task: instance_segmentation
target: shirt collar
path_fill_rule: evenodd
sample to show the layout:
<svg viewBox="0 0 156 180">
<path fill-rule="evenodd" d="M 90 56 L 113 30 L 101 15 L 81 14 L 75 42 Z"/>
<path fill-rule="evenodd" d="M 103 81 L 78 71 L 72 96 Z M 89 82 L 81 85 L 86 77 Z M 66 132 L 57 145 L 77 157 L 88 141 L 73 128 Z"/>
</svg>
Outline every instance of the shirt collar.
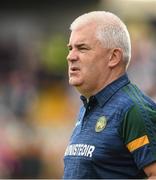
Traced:
<svg viewBox="0 0 156 180">
<path fill-rule="evenodd" d="M 92 96 L 89 98 L 89 102 L 90 100 L 92 101 L 97 100 L 97 101 L 101 107 L 115 94 L 118 90 L 127 84 L 131 82 L 130 81 L 126 73 L 108 85 L 94 96 Z M 80 96 L 80 97 L 83 102 L 85 107 L 87 106 L 87 100 L 84 96 Z"/>
</svg>

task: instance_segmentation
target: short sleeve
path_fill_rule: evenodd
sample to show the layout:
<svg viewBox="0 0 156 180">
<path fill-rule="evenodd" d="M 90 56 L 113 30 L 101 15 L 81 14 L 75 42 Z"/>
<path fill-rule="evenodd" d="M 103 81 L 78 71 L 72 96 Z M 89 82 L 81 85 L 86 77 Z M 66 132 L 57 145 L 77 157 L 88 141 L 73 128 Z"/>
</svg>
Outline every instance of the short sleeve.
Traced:
<svg viewBox="0 0 156 180">
<path fill-rule="evenodd" d="M 121 135 L 123 139 L 123 141 L 126 147 L 132 155 L 136 164 L 138 167 L 140 169 L 155 161 L 156 161 L 156 110 L 155 110 L 148 106 L 148 107 L 145 106 L 142 108 L 136 105 L 134 105 L 134 106 L 130 108 L 130 110 L 126 113 L 121 126 Z"/>
</svg>

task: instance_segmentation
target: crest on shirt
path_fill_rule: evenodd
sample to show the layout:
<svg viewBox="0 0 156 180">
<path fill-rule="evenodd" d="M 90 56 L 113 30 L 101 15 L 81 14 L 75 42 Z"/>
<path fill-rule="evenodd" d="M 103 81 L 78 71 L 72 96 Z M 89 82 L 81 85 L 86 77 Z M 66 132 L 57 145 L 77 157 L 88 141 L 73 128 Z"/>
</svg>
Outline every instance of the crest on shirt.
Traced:
<svg viewBox="0 0 156 180">
<path fill-rule="evenodd" d="M 96 132 L 100 132 L 106 127 L 107 121 L 106 117 L 104 116 L 100 116 L 102 117 L 99 117 L 97 121 L 95 126 L 95 130 Z"/>
</svg>

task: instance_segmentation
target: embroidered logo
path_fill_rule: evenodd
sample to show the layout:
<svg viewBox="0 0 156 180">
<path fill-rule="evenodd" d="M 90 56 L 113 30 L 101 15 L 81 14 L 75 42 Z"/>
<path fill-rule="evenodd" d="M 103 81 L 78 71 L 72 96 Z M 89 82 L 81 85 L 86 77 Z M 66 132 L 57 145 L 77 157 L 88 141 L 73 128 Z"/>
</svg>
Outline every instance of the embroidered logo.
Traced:
<svg viewBox="0 0 156 180">
<path fill-rule="evenodd" d="M 95 126 L 95 130 L 96 132 L 100 132 L 106 127 L 107 121 L 105 116 L 100 117 L 97 121 Z"/>
</svg>

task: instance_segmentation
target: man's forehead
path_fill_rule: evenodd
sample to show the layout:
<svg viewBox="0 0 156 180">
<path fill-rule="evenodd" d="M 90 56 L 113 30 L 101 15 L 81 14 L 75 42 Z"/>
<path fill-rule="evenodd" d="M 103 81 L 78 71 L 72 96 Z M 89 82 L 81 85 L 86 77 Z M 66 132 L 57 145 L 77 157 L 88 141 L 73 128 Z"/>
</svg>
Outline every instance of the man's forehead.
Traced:
<svg viewBox="0 0 156 180">
<path fill-rule="evenodd" d="M 85 44 L 83 45 L 88 44 L 94 43 L 94 41 L 97 41 L 96 37 L 94 35 L 82 34 L 73 34 L 75 35 L 71 34 L 69 41 L 69 44 L 80 45 Z"/>
<path fill-rule="evenodd" d="M 76 46 L 83 45 L 87 45 L 88 44 L 87 41 L 83 40 L 85 41 L 73 41 L 75 42 L 69 41 L 70 42 L 66 45 L 68 46 L 75 45 Z"/>
<path fill-rule="evenodd" d="M 76 38 L 74 37 L 83 38 L 93 36 L 95 36 L 96 32 L 95 28 L 93 28 L 89 26 L 86 26 L 79 28 L 71 31 L 71 33 L 70 37 L 73 38 L 73 37 Z"/>
</svg>

